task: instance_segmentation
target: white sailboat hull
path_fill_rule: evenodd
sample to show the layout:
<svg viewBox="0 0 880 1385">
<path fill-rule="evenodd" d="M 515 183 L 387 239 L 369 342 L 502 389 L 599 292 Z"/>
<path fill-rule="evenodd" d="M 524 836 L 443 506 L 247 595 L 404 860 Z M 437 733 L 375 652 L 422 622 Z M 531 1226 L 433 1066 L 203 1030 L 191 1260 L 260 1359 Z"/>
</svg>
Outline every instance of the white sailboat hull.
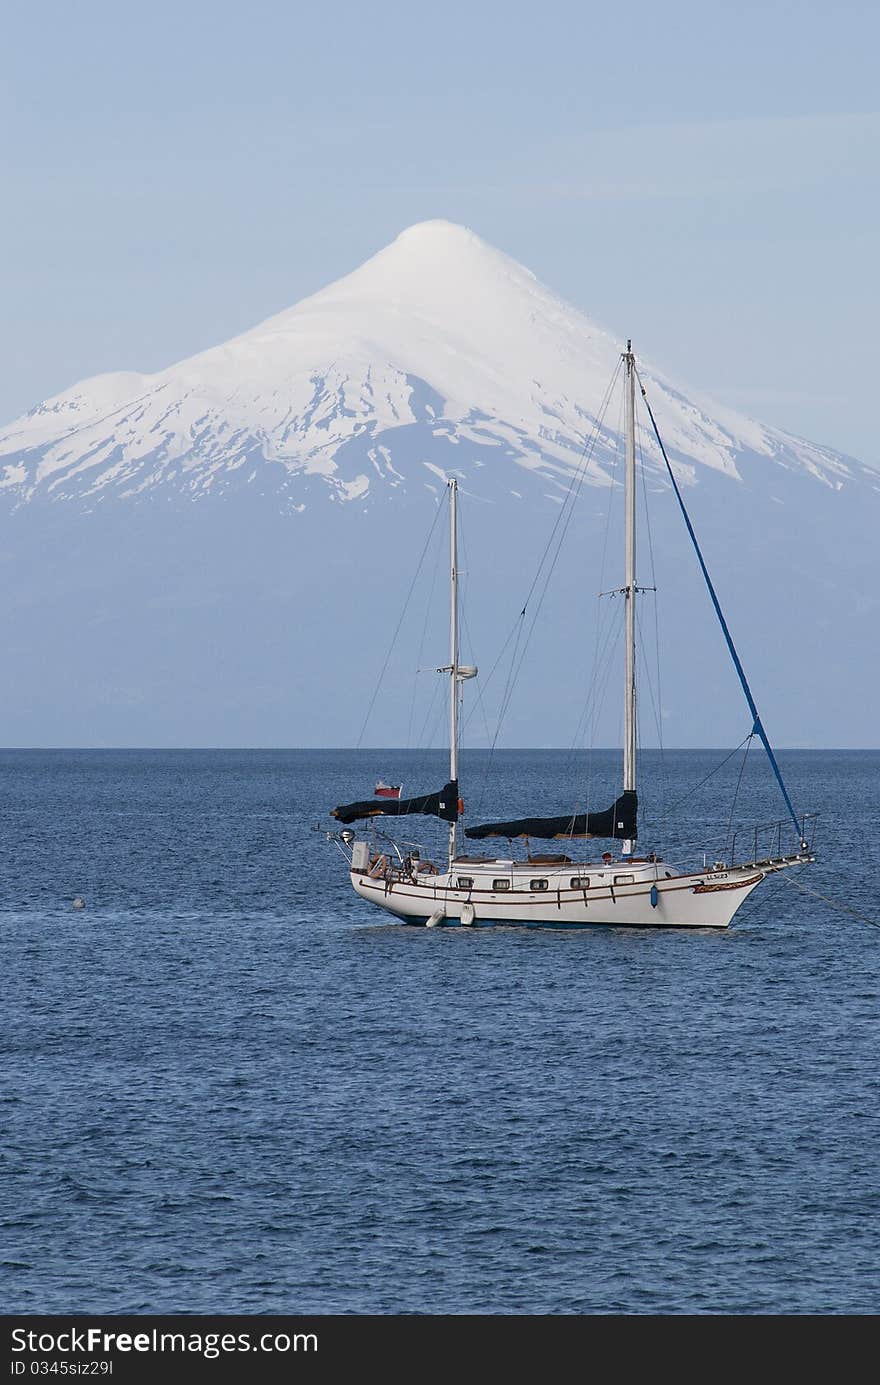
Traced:
<svg viewBox="0 0 880 1385">
<path fill-rule="evenodd" d="M 528 875 L 536 876 L 539 866 L 510 868 L 510 863 L 491 863 L 495 879 L 474 877 L 474 887 L 463 889 L 456 885 L 467 866 L 456 866 L 452 872 L 408 880 L 377 878 L 353 870 L 350 876 L 356 893 L 404 922 L 478 926 L 509 924 L 554 927 L 612 926 L 617 927 L 727 928 L 741 904 L 768 874 L 812 859 L 807 853 L 741 867 L 688 874 L 668 874 L 662 864 L 628 872 L 619 862 L 615 870 L 602 873 L 591 870 L 589 887 L 575 889 L 570 886 L 575 865 L 567 864 L 564 872 L 545 872 L 546 888 L 530 891 Z M 501 890 L 491 887 L 504 877 L 505 864 L 509 885 Z M 633 883 L 615 883 L 615 875 L 629 874 Z M 589 869 L 581 867 L 585 878 Z"/>
</svg>

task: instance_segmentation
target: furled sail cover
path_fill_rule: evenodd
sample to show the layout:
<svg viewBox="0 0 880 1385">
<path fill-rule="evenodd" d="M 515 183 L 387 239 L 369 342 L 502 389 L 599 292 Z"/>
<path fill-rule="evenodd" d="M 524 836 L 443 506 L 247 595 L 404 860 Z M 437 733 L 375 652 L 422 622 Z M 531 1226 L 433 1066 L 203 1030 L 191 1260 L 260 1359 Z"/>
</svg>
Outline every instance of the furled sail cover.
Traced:
<svg viewBox="0 0 880 1385">
<path fill-rule="evenodd" d="M 361 819 L 383 816 L 392 817 L 415 814 L 433 815 L 447 822 L 455 822 L 458 818 L 458 781 L 451 781 L 438 793 L 403 800 L 375 799 L 337 806 L 330 814 L 343 824 L 349 824 Z"/>
<path fill-rule="evenodd" d="M 617 838 L 633 840 L 637 837 L 637 794 L 633 791 L 625 791 L 607 811 L 547 818 L 533 818 L 485 824 L 466 829 L 465 835 L 469 838 L 503 837 L 508 838 L 531 837 L 548 839 L 595 838 Z"/>
</svg>

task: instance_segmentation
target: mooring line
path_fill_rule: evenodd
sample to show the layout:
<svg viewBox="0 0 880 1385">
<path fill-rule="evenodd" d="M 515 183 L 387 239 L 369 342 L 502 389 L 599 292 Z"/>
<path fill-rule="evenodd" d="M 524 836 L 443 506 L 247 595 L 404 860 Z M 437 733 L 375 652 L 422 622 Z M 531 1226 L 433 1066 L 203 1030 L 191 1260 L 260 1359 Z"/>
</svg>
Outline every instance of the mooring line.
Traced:
<svg viewBox="0 0 880 1385">
<path fill-rule="evenodd" d="M 798 881 L 782 873 L 781 877 L 784 883 L 791 885 L 805 893 L 809 894 L 821 900 L 833 908 L 851 915 L 860 921 L 872 927 L 880 929 L 880 922 L 870 918 L 851 908 L 809 887 L 803 885 Z"/>
</svg>

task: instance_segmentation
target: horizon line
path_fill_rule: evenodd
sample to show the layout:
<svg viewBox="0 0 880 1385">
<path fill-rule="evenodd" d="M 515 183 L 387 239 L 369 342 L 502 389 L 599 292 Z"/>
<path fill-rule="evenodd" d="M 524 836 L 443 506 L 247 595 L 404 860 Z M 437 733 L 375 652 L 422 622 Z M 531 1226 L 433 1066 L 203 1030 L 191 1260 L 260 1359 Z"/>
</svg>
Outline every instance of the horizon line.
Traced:
<svg viewBox="0 0 880 1385">
<path fill-rule="evenodd" d="M 51 753 L 55 752 L 100 753 L 142 752 L 159 753 L 306 753 L 321 752 L 358 755 L 367 754 L 448 754 L 448 747 L 435 747 L 296 745 L 184 745 L 180 744 L 158 745 L 84 745 L 54 744 L 50 745 L 18 745 L 0 746 L 0 753 Z M 605 753 L 622 755 L 621 746 L 576 747 L 562 746 L 523 745 L 499 747 L 462 747 L 458 754 L 501 754 L 535 752 L 575 755 Z M 780 752 L 861 753 L 880 750 L 880 746 L 853 746 L 777 745 L 773 749 Z M 731 750 L 728 744 L 707 744 L 691 746 L 657 746 L 639 747 L 642 754 L 682 753 Z"/>
</svg>

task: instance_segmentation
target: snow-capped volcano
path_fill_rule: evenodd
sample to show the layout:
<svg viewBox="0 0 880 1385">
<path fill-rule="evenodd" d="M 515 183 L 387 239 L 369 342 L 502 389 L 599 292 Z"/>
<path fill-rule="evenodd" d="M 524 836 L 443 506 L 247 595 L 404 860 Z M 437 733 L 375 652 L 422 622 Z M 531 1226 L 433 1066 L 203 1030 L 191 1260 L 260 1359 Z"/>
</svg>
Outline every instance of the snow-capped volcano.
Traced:
<svg viewBox="0 0 880 1385">
<path fill-rule="evenodd" d="M 0 490 L 17 501 L 42 493 L 53 498 L 140 494 L 168 483 L 193 495 L 246 484 L 298 508 L 325 494 L 340 500 L 362 499 L 390 487 L 420 487 L 445 469 L 489 468 L 480 489 L 510 491 L 523 483 L 522 470 L 535 473 L 545 490 L 554 480 L 566 486 L 593 429 L 623 345 L 540 284 L 530 272 L 462 226 L 433 221 L 412 226 L 353 273 L 230 341 L 152 375 L 123 372 L 94 377 L 37 406 L 0 433 Z M 836 454 L 713 405 L 696 402 L 648 367 L 641 367 L 668 449 L 688 480 L 706 466 L 735 478 L 743 457 L 765 459 L 839 485 L 857 465 Z M 607 485 L 607 465 L 618 449 L 618 418 L 607 416 L 592 453 L 587 481 Z M 644 440 L 649 463 L 654 447 Z"/>
<path fill-rule="evenodd" d="M 504 731 L 508 745 L 561 745 L 578 734 L 595 623 L 594 593 L 619 587 L 620 548 L 608 535 L 619 521 L 621 389 L 596 426 L 624 344 L 543 287 L 528 271 L 462 227 L 432 221 L 412 227 L 349 276 L 236 338 L 153 375 L 115 373 L 82 382 L 0 431 L 0 577 L 0 739 L 6 745 L 352 745 L 402 600 L 431 533 L 436 575 L 442 478 L 454 471 L 462 481 L 463 619 L 469 661 L 489 669 L 524 601 L 587 443 L 593 440 L 586 480 Z M 782 744 L 875 744 L 875 718 L 865 693 L 880 677 L 874 638 L 880 603 L 873 578 L 880 499 L 878 471 L 690 396 L 641 359 L 638 365 L 674 465 L 690 489 L 691 512 L 770 730 Z M 678 511 L 646 429 L 639 448 L 656 481 L 639 527 L 650 522 L 651 543 L 641 543 L 638 572 L 666 613 L 662 718 L 667 745 L 736 744 L 749 727 Z M 445 608 L 442 601 L 429 631 L 428 605 L 410 608 L 397 645 L 402 662 L 365 735 L 373 745 L 440 743 L 414 722 L 412 668 L 443 662 Z M 607 703 L 604 744 L 619 743 L 618 700 Z M 490 710 L 500 686 L 480 677 L 476 695 Z"/>
</svg>

